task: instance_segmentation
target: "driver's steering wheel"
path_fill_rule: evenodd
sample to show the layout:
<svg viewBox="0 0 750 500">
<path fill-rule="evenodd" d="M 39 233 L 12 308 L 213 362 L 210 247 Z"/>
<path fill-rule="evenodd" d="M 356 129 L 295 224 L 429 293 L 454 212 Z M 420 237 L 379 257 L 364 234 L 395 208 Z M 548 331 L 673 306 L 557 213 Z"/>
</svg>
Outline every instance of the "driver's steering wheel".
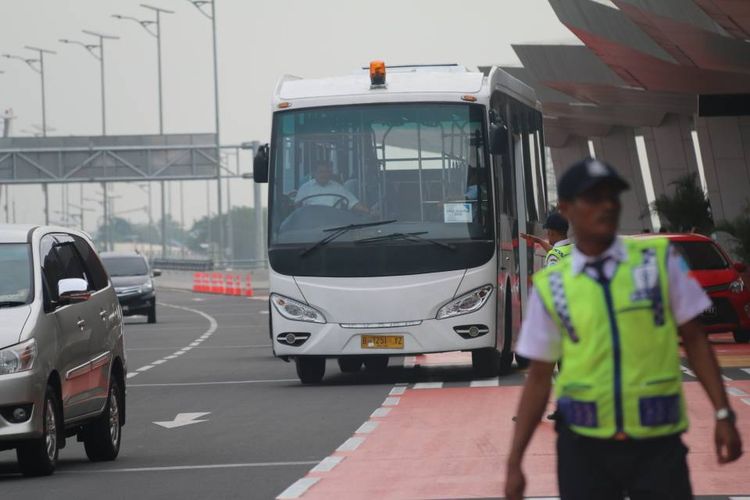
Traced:
<svg viewBox="0 0 750 500">
<path fill-rule="evenodd" d="M 303 206 L 305 201 L 313 198 L 320 197 L 335 197 L 339 199 L 331 207 L 336 208 L 343 210 L 349 210 L 349 200 L 346 196 L 334 193 L 321 193 L 307 196 L 301 199 L 296 202 L 299 206 Z"/>
</svg>

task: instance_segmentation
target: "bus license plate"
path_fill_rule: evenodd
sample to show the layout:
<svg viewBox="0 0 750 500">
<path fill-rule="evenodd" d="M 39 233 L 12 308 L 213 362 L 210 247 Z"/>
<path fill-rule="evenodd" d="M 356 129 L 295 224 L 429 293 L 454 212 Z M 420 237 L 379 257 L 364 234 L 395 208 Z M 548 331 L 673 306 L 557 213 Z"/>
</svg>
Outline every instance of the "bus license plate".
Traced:
<svg viewBox="0 0 750 500">
<path fill-rule="evenodd" d="M 400 335 L 378 336 L 368 335 L 361 335 L 361 349 L 404 349 L 404 337 Z"/>
</svg>

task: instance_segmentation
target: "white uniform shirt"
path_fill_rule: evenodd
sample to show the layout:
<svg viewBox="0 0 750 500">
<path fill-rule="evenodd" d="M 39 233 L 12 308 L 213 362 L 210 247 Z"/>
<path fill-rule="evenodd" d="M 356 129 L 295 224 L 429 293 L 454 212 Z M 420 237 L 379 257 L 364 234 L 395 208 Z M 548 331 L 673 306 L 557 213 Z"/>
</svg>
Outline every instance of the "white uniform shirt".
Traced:
<svg viewBox="0 0 750 500">
<path fill-rule="evenodd" d="M 546 267 L 555 263 L 559 261 L 558 255 L 554 253 L 548 253 L 545 258 L 545 262 L 544 266 Z M 571 240 L 568 238 L 556 242 L 553 246 L 553 248 L 559 247 L 571 244 Z"/>
<path fill-rule="evenodd" d="M 360 201 L 352 193 L 336 181 L 331 180 L 325 185 L 319 184 L 315 179 L 311 179 L 300 187 L 295 198 L 295 203 L 298 203 L 306 197 L 316 195 L 330 194 L 335 196 L 317 196 L 304 201 L 304 205 L 313 205 L 334 206 L 341 201 L 341 197 L 346 198 L 349 203 L 348 207 L 352 208 Z"/>
<path fill-rule="evenodd" d="M 518 354 L 529 359 L 541 361 L 554 362 L 561 358 L 562 340 L 560 331 L 547 310 L 536 290 L 532 290 L 516 348 Z M 673 316 L 678 326 L 682 325 L 695 318 L 713 304 L 702 288 L 688 273 L 688 267 L 681 255 L 670 245 L 667 264 L 670 292 L 670 305 Z M 604 274 L 611 280 L 618 264 L 626 259 L 626 251 L 622 240 L 618 238 L 602 255 L 595 257 L 586 256 L 575 247 L 568 258 L 572 258 L 572 269 L 574 273 L 585 272 L 596 279 L 596 272 L 585 264 L 609 257 L 604 266 Z"/>
</svg>

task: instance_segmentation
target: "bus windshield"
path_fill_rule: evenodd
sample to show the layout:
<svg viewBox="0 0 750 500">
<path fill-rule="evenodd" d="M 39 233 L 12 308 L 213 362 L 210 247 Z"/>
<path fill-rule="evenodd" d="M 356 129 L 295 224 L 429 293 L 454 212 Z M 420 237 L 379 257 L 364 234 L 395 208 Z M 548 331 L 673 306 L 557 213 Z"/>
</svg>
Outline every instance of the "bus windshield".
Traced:
<svg viewBox="0 0 750 500">
<path fill-rule="evenodd" d="M 444 103 L 406 103 L 339 106 L 277 112 L 275 119 L 272 151 L 270 244 L 273 261 L 273 248 L 308 247 L 327 237 L 332 228 L 353 225 L 358 227 L 330 240 L 321 252 L 343 246 L 367 252 L 366 248 L 398 248 L 422 246 L 443 258 L 448 245 L 429 245 L 437 241 L 453 243 L 493 240 L 490 179 L 486 149 L 484 107 L 479 105 Z M 390 258 L 378 249 L 381 258 Z M 388 269 L 380 269 L 385 274 L 391 274 Z"/>
</svg>

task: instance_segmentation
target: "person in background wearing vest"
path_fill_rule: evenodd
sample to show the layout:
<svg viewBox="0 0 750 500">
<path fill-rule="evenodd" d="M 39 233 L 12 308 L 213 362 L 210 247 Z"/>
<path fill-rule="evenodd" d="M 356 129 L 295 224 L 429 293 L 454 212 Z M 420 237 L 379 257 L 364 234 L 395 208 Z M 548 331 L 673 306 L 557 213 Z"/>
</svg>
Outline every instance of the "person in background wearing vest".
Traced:
<svg viewBox="0 0 750 500">
<path fill-rule="evenodd" d="M 687 273 L 687 265 L 665 238 L 627 239 L 616 237 L 621 209 L 619 194 L 630 187 L 610 165 L 589 158 L 573 165 L 558 181 L 559 207 L 576 234 L 576 245 L 569 257 L 537 273 L 516 350 L 519 354 L 532 360 L 517 412 L 517 421 L 507 466 L 505 493 L 508 500 L 522 499 L 525 486 L 521 460 L 545 409 L 549 395 L 554 364 L 561 356 L 566 361 L 554 384 L 557 401 L 557 469 L 560 499 L 588 500 L 631 499 L 683 500 L 693 498 L 686 458 L 687 450 L 680 436 L 688 427 L 678 346 L 679 335 L 691 367 L 715 409 L 715 445 L 718 462 L 724 464 L 737 460 L 742 454 L 742 446 L 715 356 L 696 317 L 712 304 L 700 286 Z"/>
<path fill-rule="evenodd" d="M 520 237 L 532 244 L 537 243 L 547 252 L 544 265 L 546 267 L 557 262 L 564 257 L 571 253 L 573 245 L 568 236 L 569 225 L 567 220 L 559 213 L 553 212 L 547 218 L 543 226 L 546 231 L 547 241 L 536 236 L 524 233 L 520 233 Z"/>
</svg>

